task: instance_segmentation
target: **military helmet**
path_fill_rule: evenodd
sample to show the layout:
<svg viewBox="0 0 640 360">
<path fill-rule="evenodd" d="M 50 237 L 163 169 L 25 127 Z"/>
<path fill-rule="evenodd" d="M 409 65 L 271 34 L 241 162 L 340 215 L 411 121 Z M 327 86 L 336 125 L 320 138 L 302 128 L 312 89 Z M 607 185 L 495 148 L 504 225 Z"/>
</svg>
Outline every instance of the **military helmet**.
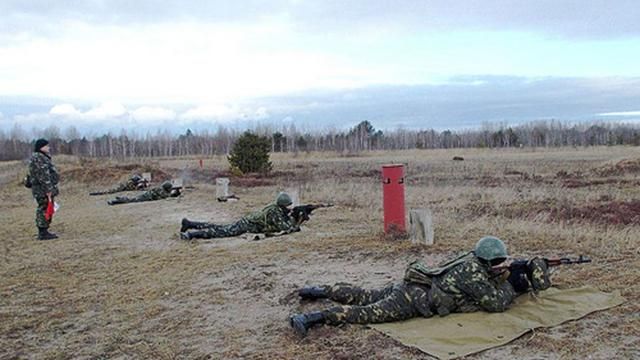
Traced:
<svg viewBox="0 0 640 360">
<path fill-rule="evenodd" d="M 131 178 L 132 181 L 136 183 L 140 182 L 142 179 L 142 177 L 140 175 L 136 174 L 134 174 Z"/>
<path fill-rule="evenodd" d="M 278 194 L 276 198 L 276 204 L 280 206 L 286 207 L 292 204 L 293 203 L 291 197 L 286 193 L 282 192 Z"/>
<path fill-rule="evenodd" d="M 493 260 L 502 259 L 506 259 L 508 256 L 506 246 L 503 241 L 496 237 L 492 236 L 485 236 L 478 241 L 475 247 L 474 254 L 479 258 L 486 261 L 490 262 Z"/>
<path fill-rule="evenodd" d="M 161 186 L 165 191 L 169 191 L 173 188 L 173 184 L 169 181 L 167 180 L 161 184 Z"/>
</svg>

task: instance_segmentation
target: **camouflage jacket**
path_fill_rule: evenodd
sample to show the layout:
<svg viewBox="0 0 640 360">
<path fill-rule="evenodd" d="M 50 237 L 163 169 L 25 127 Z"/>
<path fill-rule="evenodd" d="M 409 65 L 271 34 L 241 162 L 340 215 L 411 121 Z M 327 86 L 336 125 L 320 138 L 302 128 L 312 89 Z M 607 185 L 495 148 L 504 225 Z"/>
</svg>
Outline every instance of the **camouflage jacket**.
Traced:
<svg viewBox="0 0 640 360">
<path fill-rule="evenodd" d="M 95 192 L 91 194 L 109 194 L 121 192 L 126 191 L 130 191 L 137 190 L 137 186 L 135 182 L 134 181 L 130 179 L 125 183 L 120 183 L 115 187 L 107 190 Z"/>
<path fill-rule="evenodd" d="M 510 283 L 505 280 L 491 276 L 490 267 L 482 263 L 472 252 L 459 259 L 463 261 L 455 261 L 452 267 L 433 279 L 433 284 L 429 293 L 430 303 L 432 310 L 442 316 L 452 312 L 471 312 L 481 310 L 492 312 L 501 312 L 506 310 L 516 296 L 516 293 Z"/>
<path fill-rule="evenodd" d="M 133 191 L 138 189 L 138 187 L 136 183 L 131 179 L 130 179 L 125 183 L 120 183 L 118 187 L 119 191 Z"/>
<path fill-rule="evenodd" d="M 57 170 L 51 161 L 51 157 L 41 152 L 34 152 L 30 160 L 29 167 L 29 175 L 31 179 L 33 196 L 37 198 L 42 198 L 46 197 L 46 193 L 52 193 L 52 196 L 58 196 L 58 188 L 59 176 Z"/>
<path fill-rule="evenodd" d="M 297 227 L 289 215 L 287 210 L 276 204 L 270 204 L 261 210 L 252 213 L 244 217 L 244 219 L 251 223 L 256 225 L 261 228 L 261 232 L 268 233 L 275 233 L 283 231 L 294 231 Z"/>
<path fill-rule="evenodd" d="M 151 188 L 151 189 L 135 197 L 136 200 L 141 201 L 150 201 L 168 198 L 169 197 L 171 196 L 171 193 L 165 190 L 162 186 L 158 186 L 158 187 Z"/>
</svg>

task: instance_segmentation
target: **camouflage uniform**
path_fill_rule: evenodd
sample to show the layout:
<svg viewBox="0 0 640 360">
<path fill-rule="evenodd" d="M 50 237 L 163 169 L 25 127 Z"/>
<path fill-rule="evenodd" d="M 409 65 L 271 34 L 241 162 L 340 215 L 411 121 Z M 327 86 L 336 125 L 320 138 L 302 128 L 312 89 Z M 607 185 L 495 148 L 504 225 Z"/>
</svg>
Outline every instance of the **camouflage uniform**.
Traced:
<svg viewBox="0 0 640 360">
<path fill-rule="evenodd" d="M 172 194 L 170 187 L 168 191 L 164 186 L 158 186 L 160 187 L 155 187 L 137 196 L 133 197 L 117 197 L 113 200 L 108 201 L 109 205 L 123 204 L 126 203 L 136 202 L 153 201 L 163 199 L 170 197 Z"/>
<path fill-rule="evenodd" d="M 131 191 L 143 189 L 146 187 L 143 182 L 136 183 L 133 179 L 129 179 L 126 183 L 121 183 L 117 186 L 111 189 L 100 191 L 90 193 L 90 195 L 99 195 L 110 194 L 127 191 Z"/>
<path fill-rule="evenodd" d="M 492 312 L 501 312 L 505 310 L 517 295 L 510 283 L 501 278 L 491 277 L 490 268 L 470 253 L 440 275 L 434 278 L 431 286 L 409 282 L 390 285 L 380 290 L 365 290 L 346 284 L 338 284 L 325 288 L 330 299 L 348 305 L 335 307 L 322 312 L 328 324 L 353 323 L 377 323 L 403 320 L 418 316 L 429 317 L 435 314 L 443 316 L 453 312 L 471 312 L 481 310 Z"/>
<path fill-rule="evenodd" d="M 283 231 L 295 231 L 297 227 L 293 220 L 289 217 L 287 209 L 276 204 L 271 204 L 261 210 L 252 213 L 231 224 L 221 225 L 210 223 L 205 223 L 198 226 L 203 231 L 193 232 L 198 234 L 197 238 L 216 238 L 237 236 L 246 233 L 275 233 Z"/>
<path fill-rule="evenodd" d="M 58 188 L 59 176 L 57 170 L 53 164 L 50 156 L 38 151 L 33 153 L 29 165 L 29 175 L 31 179 L 31 185 L 32 194 L 38 205 L 35 218 L 37 227 L 45 230 L 49 227 L 51 220 L 47 221 L 45 215 L 48 203 L 47 193 L 51 193 L 51 197 L 52 201 L 59 193 Z"/>
</svg>

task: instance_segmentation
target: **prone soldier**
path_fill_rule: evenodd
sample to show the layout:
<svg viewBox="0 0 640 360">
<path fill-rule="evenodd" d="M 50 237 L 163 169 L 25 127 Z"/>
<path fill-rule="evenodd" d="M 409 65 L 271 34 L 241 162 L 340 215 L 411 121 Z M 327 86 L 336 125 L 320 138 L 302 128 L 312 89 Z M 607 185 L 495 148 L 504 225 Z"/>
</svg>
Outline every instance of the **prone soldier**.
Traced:
<svg viewBox="0 0 640 360">
<path fill-rule="evenodd" d="M 106 190 L 102 191 L 98 191 L 89 193 L 89 195 L 95 196 L 96 195 L 100 195 L 109 194 L 127 191 L 142 190 L 146 189 L 148 186 L 148 181 L 138 174 L 134 174 L 130 179 L 123 183 L 118 184 L 116 187 Z"/>
<path fill-rule="evenodd" d="M 164 181 L 159 187 L 155 187 L 137 196 L 133 197 L 117 197 L 114 199 L 106 201 L 110 205 L 124 204 L 127 203 L 136 202 L 153 201 L 163 199 L 170 197 L 177 197 L 181 194 L 179 189 L 174 188 L 172 183 L 169 181 Z"/>
<path fill-rule="evenodd" d="M 504 263 L 508 256 L 505 244 L 499 238 L 488 236 L 478 240 L 474 250 L 435 269 L 427 269 L 427 275 L 416 281 L 414 264 L 419 269 L 424 266 L 419 263 L 414 263 L 408 268 L 403 282 L 393 284 L 379 290 L 367 290 L 344 283 L 339 283 L 332 286 L 308 286 L 299 290 L 299 296 L 304 299 L 312 299 L 327 298 L 346 305 L 333 307 L 326 310 L 294 315 L 289 318 L 290 324 L 298 335 L 305 336 L 309 328 L 317 324 L 338 325 L 344 323 L 355 323 L 362 324 L 398 321 L 420 316 L 427 318 L 436 315 L 445 316 L 453 312 L 472 312 L 482 310 L 490 312 L 504 312 L 518 294 L 526 292 L 530 288 L 536 291 L 547 289 L 551 285 L 546 262 L 537 257 L 529 261 L 526 266 L 510 273 L 501 272 L 497 277 L 493 268 Z"/>
<path fill-rule="evenodd" d="M 276 198 L 275 203 L 271 204 L 260 210 L 247 215 L 234 223 L 223 225 L 205 222 L 196 222 L 183 218 L 181 223 L 180 236 L 182 240 L 189 240 L 199 238 L 206 239 L 237 236 L 248 232 L 257 234 L 262 233 L 269 234 L 280 233 L 289 233 L 301 230 L 294 220 L 289 216 L 292 199 L 287 193 L 280 193 Z M 190 229 L 198 229 L 194 231 L 187 231 Z"/>
</svg>

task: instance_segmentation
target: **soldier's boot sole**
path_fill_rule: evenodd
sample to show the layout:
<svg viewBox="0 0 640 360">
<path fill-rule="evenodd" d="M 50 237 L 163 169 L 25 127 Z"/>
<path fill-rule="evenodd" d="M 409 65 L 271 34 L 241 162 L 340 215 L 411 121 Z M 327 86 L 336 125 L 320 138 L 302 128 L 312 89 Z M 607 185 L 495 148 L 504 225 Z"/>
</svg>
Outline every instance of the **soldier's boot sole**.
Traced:
<svg viewBox="0 0 640 360">
<path fill-rule="evenodd" d="M 51 240 L 56 239 L 59 237 L 55 234 L 51 233 L 46 233 L 48 234 L 42 234 L 38 235 L 37 239 L 42 241 L 45 240 Z"/>
<path fill-rule="evenodd" d="M 186 232 L 189 228 L 189 222 L 187 218 L 183 218 L 181 221 L 181 224 L 180 233 L 182 233 Z"/>
<path fill-rule="evenodd" d="M 322 286 L 305 286 L 298 291 L 298 294 L 301 299 L 310 300 L 328 298 L 329 296 L 328 292 L 326 288 Z"/>
<path fill-rule="evenodd" d="M 306 325 L 306 316 L 303 314 L 299 314 L 297 315 L 292 315 L 289 319 L 290 325 L 294 330 L 298 336 L 303 337 L 307 336 L 307 331 L 308 329 Z"/>
</svg>

